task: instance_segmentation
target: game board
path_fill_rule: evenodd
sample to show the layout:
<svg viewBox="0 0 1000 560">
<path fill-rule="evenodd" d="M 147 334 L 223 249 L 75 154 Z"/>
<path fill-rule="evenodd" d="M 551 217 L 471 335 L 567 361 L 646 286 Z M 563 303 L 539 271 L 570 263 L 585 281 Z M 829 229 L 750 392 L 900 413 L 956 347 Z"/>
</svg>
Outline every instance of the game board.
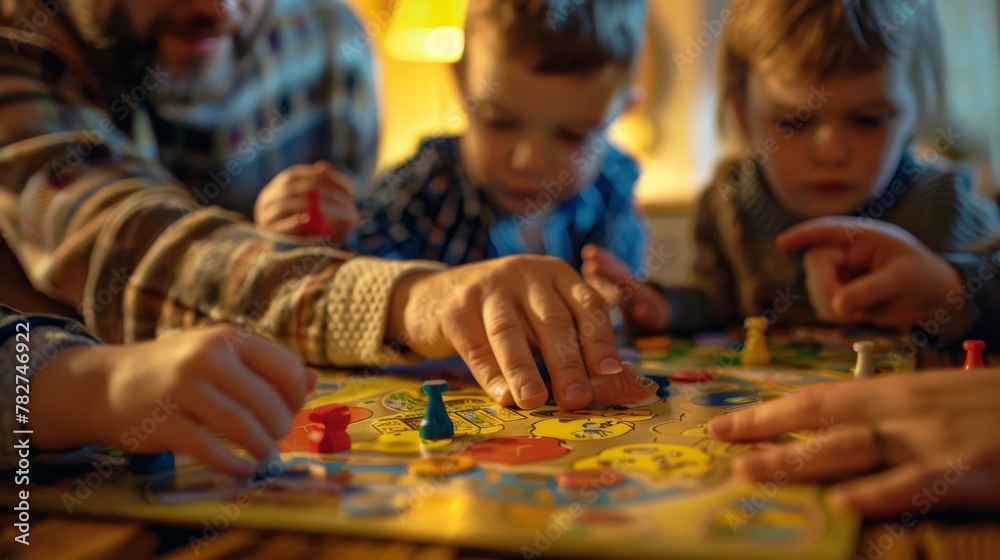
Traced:
<svg viewBox="0 0 1000 560">
<path fill-rule="evenodd" d="M 532 411 L 500 408 L 473 385 L 452 384 L 444 399 L 455 428 L 455 439 L 427 443 L 416 436 L 426 397 L 420 390 L 421 378 L 388 375 L 325 374 L 287 438 L 280 442 L 285 471 L 239 480 L 178 459 L 177 469 L 149 477 L 130 474 L 119 454 L 94 451 L 73 459 L 94 465 L 90 469 L 32 489 L 32 509 L 161 521 L 204 527 L 202 538 L 190 541 L 193 549 L 208 545 L 225 527 L 238 526 L 412 540 L 500 550 L 530 558 L 541 556 L 723 558 L 848 558 L 854 549 L 859 520 L 828 507 L 820 488 L 782 484 L 782 480 L 747 486 L 729 482 L 729 459 L 752 448 L 707 439 L 704 425 L 709 418 L 821 383 L 837 383 L 850 379 L 841 366 L 851 362 L 850 339 L 813 340 L 773 337 L 774 366 L 755 368 L 719 366 L 734 345 L 718 335 L 694 341 L 660 339 L 659 346 L 628 353 L 646 375 L 674 377 L 655 399 L 633 406 L 563 412 L 551 405 Z M 321 456 L 308 452 L 309 411 L 335 402 L 350 405 L 352 449 L 348 452 Z M 704 375 L 703 368 L 710 369 L 713 379 L 689 382 Z M 3 502 L 13 499 L 4 488 Z"/>
</svg>

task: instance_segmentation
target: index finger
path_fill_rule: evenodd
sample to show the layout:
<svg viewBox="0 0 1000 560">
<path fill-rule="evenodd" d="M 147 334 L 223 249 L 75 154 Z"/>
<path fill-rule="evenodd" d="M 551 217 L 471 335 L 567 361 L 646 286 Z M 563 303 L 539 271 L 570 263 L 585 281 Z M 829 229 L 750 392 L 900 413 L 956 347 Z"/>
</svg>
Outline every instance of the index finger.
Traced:
<svg viewBox="0 0 1000 560">
<path fill-rule="evenodd" d="M 881 403 L 875 385 L 881 383 L 884 388 L 888 378 L 829 384 L 825 386 L 787 396 L 752 408 L 731 413 L 712 419 L 708 424 L 709 433 L 712 438 L 733 441 L 750 441 L 774 438 L 787 433 L 802 430 L 834 429 L 839 425 L 854 423 L 869 423 L 886 416 L 885 403 Z"/>
<path fill-rule="evenodd" d="M 829 216 L 820 218 L 812 219 L 792 227 L 779 235 L 776 239 L 776 244 L 782 251 L 791 251 L 808 247 L 827 245 L 835 245 L 842 246 L 851 245 L 856 237 L 856 232 L 852 232 L 852 227 L 856 225 L 856 220 L 850 218 Z"/>
<path fill-rule="evenodd" d="M 578 343 L 583 352 L 586 368 L 590 375 L 609 375 L 618 374 L 624 371 L 621 359 L 614 341 L 614 335 L 607 303 L 599 293 L 575 273 L 558 276 L 555 282 L 555 287 L 572 313 L 576 324 L 576 333 L 579 339 Z M 563 341 L 574 344 L 578 341 Z"/>
</svg>

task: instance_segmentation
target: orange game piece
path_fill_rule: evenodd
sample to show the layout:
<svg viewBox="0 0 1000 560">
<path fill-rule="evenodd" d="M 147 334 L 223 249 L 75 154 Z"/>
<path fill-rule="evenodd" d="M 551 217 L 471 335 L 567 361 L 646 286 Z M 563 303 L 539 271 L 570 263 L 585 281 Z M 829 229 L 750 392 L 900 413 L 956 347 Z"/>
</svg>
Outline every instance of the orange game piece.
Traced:
<svg viewBox="0 0 1000 560">
<path fill-rule="evenodd" d="M 556 481 L 558 486 L 564 488 L 607 488 L 617 486 L 624 482 L 626 478 L 621 472 L 611 469 L 599 469 L 595 470 L 571 470 L 558 474 Z"/>
<path fill-rule="evenodd" d="M 964 368 L 965 370 L 981 368 L 985 368 L 982 358 L 982 352 L 985 348 L 985 343 L 981 340 L 965 340 L 962 346 L 967 352 Z"/>
<path fill-rule="evenodd" d="M 654 336 L 648 336 L 637 338 L 634 343 L 635 348 L 641 350 L 646 350 L 668 348 L 673 345 L 673 338 L 668 335 L 656 335 Z"/>
</svg>

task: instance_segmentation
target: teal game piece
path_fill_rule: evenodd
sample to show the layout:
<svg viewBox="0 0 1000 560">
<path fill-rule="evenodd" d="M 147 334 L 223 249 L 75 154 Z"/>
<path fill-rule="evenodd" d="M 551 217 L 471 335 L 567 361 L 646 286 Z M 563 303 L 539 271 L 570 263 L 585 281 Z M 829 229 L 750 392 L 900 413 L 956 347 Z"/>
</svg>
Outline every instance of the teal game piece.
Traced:
<svg viewBox="0 0 1000 560">
<path fill-rule="evenodd" d="M 447 380 L 431 380 L 423 383 L 421 391 L 429 396 L 424 417 L 421 421 L 419 428 L 419 435 L 421 439 L 430 440 L 450 439 L 454 437 L 454 425 L 448 415 L 443 400 L 442 393 L 448 390 Z"/>
</svg>

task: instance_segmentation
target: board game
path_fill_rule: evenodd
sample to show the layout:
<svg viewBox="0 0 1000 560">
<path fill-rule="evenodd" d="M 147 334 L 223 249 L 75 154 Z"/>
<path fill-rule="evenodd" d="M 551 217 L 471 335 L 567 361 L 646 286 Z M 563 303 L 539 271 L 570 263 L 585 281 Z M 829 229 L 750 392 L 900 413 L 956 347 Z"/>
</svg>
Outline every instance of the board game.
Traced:
<svg viewBox="0 0 1000 560">
<path fill-rule="evenodd" d="M 331 533 L 438 543 L 501 551 L 528 558 L 541 556 L 715 558 L 848 558 L 854 550 L 859 520 L 827 506 L 821 488 L 783 484 L 781 479 L 748 485 L 730 481 L 730 459 L 753 448 L 708 439 L 704 424 L 713 417 L 823 383 L 847 382 L 853 358 L 848 337 L 797 333 L 769 336 L 774 363 L 765 367 L 739 366 L 739 344 L 722 332 L 684 340 L 659 337 L 622 353 L 661 385 L 656 397 L 633 406 L 564 411 L 550 405 L 531 411 L 499 407 L 472 383 L 453 378 L 443 400 L 454 427 L 453 439 L 422 441 L 417 432 L 428 397 L 420 391 L 423 375 L 325 373 L 289 435 L 279 443 L 284 468 L 245 479 L 218 474 L 178 457 L 176 468 L 146 477 L 128 471 L 127 457 L 113 451 L 92 450 L 59 460 L 85 465 L 85 469 L 57 477 L 32 489 L 32 508 L 65 514 L 111 516 L 181 524 L 204 529 L 189 543 L 195 553 L 230 526 Z M 308 414 L 338 403 L 349 406 L 351 450 L 330 454 L 310 453 L 309 436 L 317 427 Z M 882 351 L 875 363 L 878 369 L 912 367 Z M 14 499 L 4 487 L 2 502 Z"/>
</svg>

